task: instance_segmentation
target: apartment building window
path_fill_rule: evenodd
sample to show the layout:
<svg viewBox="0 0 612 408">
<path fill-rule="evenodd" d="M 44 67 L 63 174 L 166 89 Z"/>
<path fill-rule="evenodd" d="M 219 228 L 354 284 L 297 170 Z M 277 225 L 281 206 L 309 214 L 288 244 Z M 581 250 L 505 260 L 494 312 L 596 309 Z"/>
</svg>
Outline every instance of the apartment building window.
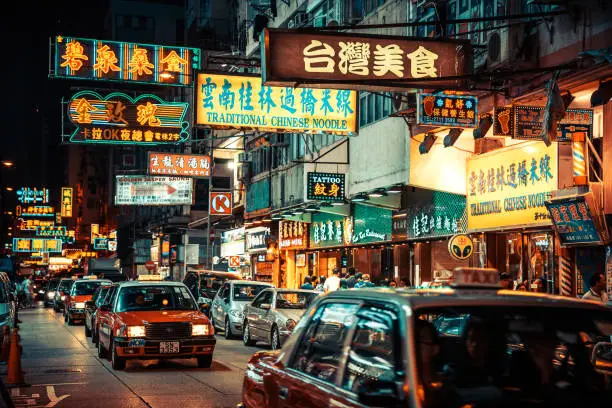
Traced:
<svg viewBox="0 0 612 408">
<path fill-rule="evenodd" d="M 360 92 L 360 104 L 359 119 L 360 127 L 363 127 L 387 117 L 391 114 L 393 101 L 389 94 L 370 93 L 366 92 Z"/>
<path fill-rule="evenodd" d="M 363 15 L 366 16 L 375 10 L 383 4 L 385 3 L 385 0 L 362 0 L 363 2 L 363 8 L 364 12 Z"/>
</svg>

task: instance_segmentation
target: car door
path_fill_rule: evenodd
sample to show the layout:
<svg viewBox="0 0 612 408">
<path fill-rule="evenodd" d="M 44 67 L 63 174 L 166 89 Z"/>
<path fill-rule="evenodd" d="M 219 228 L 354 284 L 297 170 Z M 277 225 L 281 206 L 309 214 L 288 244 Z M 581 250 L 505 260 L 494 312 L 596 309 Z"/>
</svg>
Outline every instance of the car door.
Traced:
<svg viewBox="0 0 612 408">
<path fill-rule="evenodd" d="M 98 320 L 98 332 L 99 339 L 106 348 L 110 343 L 110 337 L 112 326 L 112 322 L 110 316 L 112 313 L 112 309 L 118 288 L 117 286 L 113 286 L 109 291 L 103 304 L 105 306 L 109 306 L 111 309 L 111 311 L 104 311 L 98 310 L 97 314 Z"/>
<path fill-rule="evenodd" d="M 259 294 L 248 308 L 248 312 L 249 326 L 251 330 L 252 336 L 259 340 L 266 340 L 265 333 L 265 329 L 262 325 L 263 321 L 268 310 L 261 308 L 261 304 L 270 304 L 272 300 L 273 296 L 272 290 L 265 290 Z"/>
<path fill-rule="evenodd" d="M 220 288 L 212 303 L 211 312 L 213 319 L 214 324 L 219 324 L 223 325 L 224 320 L 222 319 L 224 318 L 222 306 L 223 302 L 223 297 L 224 293 L 228 291 L 229 283 Z"/>
<path fill-rule="evenodd" d="M 264 387 L 271 406 L 291 408 L 307 408 L 330 407 L 332 399 L 337 395 L 336 385 L 341 374 L 344 354 L 347 342 L 354 330 L 355 316 L 359 308 L 359 301 L 341 300 L 330 302 L 322 303 L 314 313 L 295 348 L 286 369 L 277 368 L 270 370 L 270 375 L 264 377 Z M 340 408 L 344 405 L 333 405 Z"/>
</svg>

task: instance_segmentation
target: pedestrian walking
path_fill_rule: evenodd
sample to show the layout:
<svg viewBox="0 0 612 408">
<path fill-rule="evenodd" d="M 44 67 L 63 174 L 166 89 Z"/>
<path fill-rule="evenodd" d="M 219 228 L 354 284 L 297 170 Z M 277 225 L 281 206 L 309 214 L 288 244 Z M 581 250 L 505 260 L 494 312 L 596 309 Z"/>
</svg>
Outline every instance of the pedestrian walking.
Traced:
<svg viewBox="0 0 612 408">
<path fill-rule="evenodd" d="M 358 288 L 362 288 L 375 287 L 374 283 L 370 281 L 370 275 L 368 274 L 363 274 L 362 276 L 362 280 L 354 287 Z"/>
<path fill-rule="evenodd" d="M 315 288 L 316 291 L 321 293 L 325 292 L 324 287 L 326 281 L 326 277 L 325 276 L 321 276 L 318 284 Z"/>
<path fill-rule="evenodd" d="M 395 280 L 391 280 L 389 283 L 389 287 L 397 287 L 397 284 Z"/>
<path fill-rule="evenodd" d="M 589 280 L 590 288 L 583 296 L 582 299 L 589 300 L 594 300 L 602 303 L 602 304 L 607 306 L 609 301 L 608 296 L 606 292 L 606 280 L 604 274 L 600 272 L 592 275 Z"/>
<path fill-rule="evenodd" d="M 340 269 L 338 268 L 334 268 L 333 273 L 333 275 L 327 279 L 326 279 L 325 283 L 323 287 L 325 292 L 326 293 L 338 290 L 340 286 Z"/>
<path fill-rule="evenodd" d="M 346 279 L 346 284 L 348 288 L 354 288 L 356 283 L 357 283 L 357 280 L 355 276 L 356 275 L 356 271 L 354 267 L 350 267 L 349 269 L 348 267 L 348 276 Z"/>
<path fill-rule="evenodd" d="M 34 298 L 33 289 L 33 285 L 32 280 L 29 276 L 24 282 L 25 289 L 26 303 L 28 308 L 34 307 L 33 298 Z"/>
<path fill-rule="evenodd" d="M 304 279 L 304 283 L 301 285 L 300 289 L 313 290 L 314 288 L 311 282 L 311 278 L 310 276 L 306 276 Z"/>
</svg>

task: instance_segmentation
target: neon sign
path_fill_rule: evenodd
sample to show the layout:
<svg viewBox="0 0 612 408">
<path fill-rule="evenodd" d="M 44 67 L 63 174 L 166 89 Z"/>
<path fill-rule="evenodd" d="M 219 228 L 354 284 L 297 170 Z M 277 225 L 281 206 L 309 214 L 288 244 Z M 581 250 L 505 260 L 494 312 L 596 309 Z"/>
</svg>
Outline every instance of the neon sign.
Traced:
<svg viewBox="0 0 612 408">
<path fill-rule="evenodd" d="M 72 217 L 73 195 L 73 189 L 70 187 L 63 187 L 61 190 L 61 217 L 69 218 Z"/>
<path fill-rule="evenodd" d="M 70 137 L 70 142 L 79 143 L 96 143 L 142 145 L 177 144 L 185 141 L 190 137 L 189 121 L 187 117 L 189 104 L 185 102 L 166 102 L 157 96 L 150 94 L 145 94 L 132 98 L 128 95 L 118 92 L 110 94 L 104 97 L 96 92 L 88 91 L 82 91 L 72 96 L 68 106 L 68 116 L 71 122 L 77 127 Z"/>
<path fill-rule="evenodd" d="M 26 204 L 41 204 L 49 202 L 49 190 L 45 188 L 40 189 L 27 187 L 22 187 L 16 191 L 16 195 L 19 202 Z"/>
<path fill-rule="evenodd" d="M 53 227 L 56 223 L 52 220 L 29 219 L 22 221 L 19 228 L 23 231 L 32 231 L 36 230 L 36 228 L 40 226 L 49 227 Z"/>
<path fill-rule="evenodd" d="M 55 211 L 54 207 L 50 206 L 42 205 L 32 205 L 21 207 L 20 212 L 20 216 L 25 217 L 55 217 Z"/>
<path fill-rule="evenodd" d="M 200 50 L 193 48 L 120 42 L 70 37 L 56 36 L 54 45 L 51 49 L 51 77 L 144 83 L 153 83 L 162 85 L 183 86 L 193 86 L 194 71 L 200 70 Z"/>
<path fill-rule="evenodd" d="M 60 239 L 29 238 L 13 238 L 13 252 L 49 252 L 58 253 L 62 251 L 62 240 Z"/>
</svg>

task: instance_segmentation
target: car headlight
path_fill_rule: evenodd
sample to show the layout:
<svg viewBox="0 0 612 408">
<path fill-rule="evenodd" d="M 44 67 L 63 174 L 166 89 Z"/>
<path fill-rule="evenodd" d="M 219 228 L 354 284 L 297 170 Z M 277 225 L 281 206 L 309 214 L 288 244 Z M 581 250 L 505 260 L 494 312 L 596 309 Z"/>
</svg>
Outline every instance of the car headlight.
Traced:
<svg viewBox="0 0 612 408">
<path fill-rule="evenodd" d="M 85 303 L 83 302 L 75 302 L 74 304 L 74 308 L 77 309 L 84 309 L 85 307 Z"/>
<path fill-rule="evenodd" d="M 128 333 L 128 337 L 145 337 L 145 327 L 143 326 L 129 326 L 127 332 Z"/>
<path fill-rule="evenodd" d="M 230 310 L 229 313 L 231 315 L 234 317 L 239 318 L 243 318 L 243 312 L 238 310 Z"/>
<path fill-rule="evenodd" d="M 192 336 L 207 336 L 211 334 L 209 325 L 205 324 L 195 324 L 197 325 L 192 325 Z"/>
<path fill-rule="evenodd" d="M 288 319 L 285 324 L 286 329 L 289 330 L 293 330 L 296 325 L 296 321 L 292 319 Z"/>
<path fill-rule="evenodd" d="M 55 291 L 50 291 L 49 293 L 48 291 L 47 297 L 50 299 L 54 297 L 55 295 Z"/>
<path fill-rule="evenodd" d="M 44 294 L 44 290 L 39 290 L 38 293 L 40 294 Z"/>
<path fill-rule="evenodd" d="M 60 298 L 61 301 L 64 301 L 66 297 L 65 295 L 62 295 Z"/>
</svg>

